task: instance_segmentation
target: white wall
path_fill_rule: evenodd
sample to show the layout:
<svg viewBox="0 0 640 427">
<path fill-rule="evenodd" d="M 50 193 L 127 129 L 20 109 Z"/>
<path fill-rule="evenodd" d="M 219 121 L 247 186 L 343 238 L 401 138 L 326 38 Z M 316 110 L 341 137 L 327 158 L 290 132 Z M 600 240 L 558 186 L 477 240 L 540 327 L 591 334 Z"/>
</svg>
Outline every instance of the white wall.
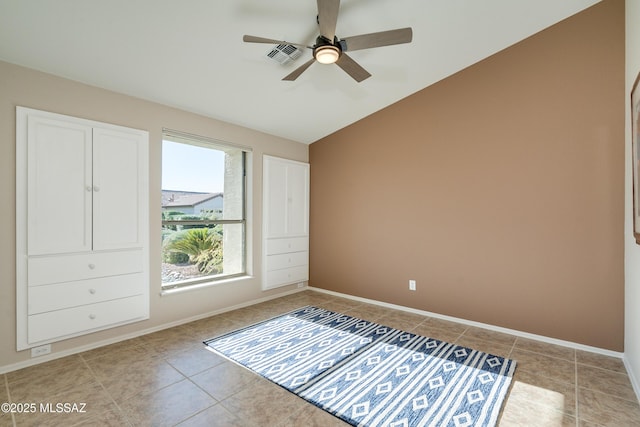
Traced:
<svg viewBox="0 0 640 427">
<path fill-rule="evenodd" d="M 0 343 L 0 372 L 5 372 L 82 349 L 140 334 L 234 307 L 277 296 L 297 289 L 294 285 L 264 292 L 261 287 L 262 173 L 262 157 L 264 153 L 304 161 L 308 161 L 308 146 L 184 111 L 75 82 L 0 61 L 0 198 L 4 201 L 0 205 L 0 217 L 4 225 L 0 228 Z M 54 343 L 51 355 L 32 360 L 29 351 L 16 351 L 16 293 L 15 208 L 16 190 L 15 145 L 16 109 L 17 105 L 150 131 L 149 155 L 149 230 L 151 243 L 150 250 L 150 319 Z M 249 277 L 195 290 L 161 296 L 161 161 L 163 128 L 174 129 L 234 143 L 252 148 L 248 169 L 248 217 L 247 237 Z"/>
<path fill-rule="evenodd" d="M 626 180 L 625 213 L 625 362 L 637 395 L 640 397 L 640 245 L 636 244 L 633 236 L 632 213 L 631 129 L 630 106 L 629 99 L 626 99 L 626 123 L 627 127 L 626 140 Z M 629 94 L 634 81 L 640 70 L 640 2 L 636 0 L 626 0 L 626 80 L 627 94 Z"/>
</svg>

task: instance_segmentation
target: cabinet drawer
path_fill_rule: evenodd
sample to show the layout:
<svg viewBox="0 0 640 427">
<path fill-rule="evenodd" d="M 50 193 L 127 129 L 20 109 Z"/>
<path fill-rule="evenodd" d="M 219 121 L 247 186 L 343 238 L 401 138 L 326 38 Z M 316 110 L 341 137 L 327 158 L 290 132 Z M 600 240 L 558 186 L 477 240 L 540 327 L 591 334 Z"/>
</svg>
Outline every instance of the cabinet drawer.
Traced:
<svg viewBox="0 0 640 427">
<path fill-rule="evenodd" d="M 299 282 L 308 280 L 308 266 L 304 265 L 285 269 L 270 271 L 266 272 L 266 279 L 265 288 L 273 288 Z"/>
<path fill-rule="evenodd" d="M 142 272 L 143 263 L 141 250 L 132 250 L 128 251 L 106 252 L 36 257 L 28 259 L 28 278 L 29 286 L 35 286 L 118 275 Z"/>
<path fill-rule="evenodd" d="M 295 238 L 271 239 L 267 239 L 266 244 L 266 255 L 270 255 L 293 252 L 308 251 L 309 244 L 308 237 L 299 237 Z"/>
<path fill-rule="evenodd" d="M 148 300 L 142 295 L 127 298 L 93 304 L 62 310 L 32 315 L 28 316 L 28 343 L 35 343 L 105 328 L 116 324 L 142 320 L 148 318 Z"/>
<path fill-rule="evenodd" d="M 143 294 L 144 290 L 143 273 L 134 274 L 78 281 L 30 287 L 28 291 L 28 315 L 68 308 Z"/>
<path fill-rule="evenodd" d="M 266 256 L 266 270 L 270 271 L 288 268 L 298 266 L 303 266 L 308 265 L 309 256 L 307 250 L 302 252 L 297 252 L 274 255 Z"/>
</svg>

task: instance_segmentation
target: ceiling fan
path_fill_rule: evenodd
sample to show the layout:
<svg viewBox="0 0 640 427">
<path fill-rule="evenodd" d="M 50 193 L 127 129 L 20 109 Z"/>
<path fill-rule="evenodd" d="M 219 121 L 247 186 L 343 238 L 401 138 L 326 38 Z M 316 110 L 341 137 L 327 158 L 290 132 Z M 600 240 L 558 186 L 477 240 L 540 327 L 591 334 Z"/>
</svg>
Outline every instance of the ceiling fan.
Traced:
<svg viewBox="0 0 640 427">
<path fill-rule="evenodd" d="M 313 46 L 248 35 L 243 35 L 243 41 L 252 43 L 287 44 L 311 49 L 313 54 L 312 58 L 281 80 L 294 81 L 308 68 L 316 61 L 322 64 L 336 64 L 359 83 L 372 75 L 368 72 L 349 56 L 345 52 L 412 42 L 412 31 L 411 27 L 360 35 L 339 39 L 335 34 L 336 25 L 340 6 L 340 0 L 317 0 L 318 13 L 317 18 L 320 33 Z"/>
</svg>

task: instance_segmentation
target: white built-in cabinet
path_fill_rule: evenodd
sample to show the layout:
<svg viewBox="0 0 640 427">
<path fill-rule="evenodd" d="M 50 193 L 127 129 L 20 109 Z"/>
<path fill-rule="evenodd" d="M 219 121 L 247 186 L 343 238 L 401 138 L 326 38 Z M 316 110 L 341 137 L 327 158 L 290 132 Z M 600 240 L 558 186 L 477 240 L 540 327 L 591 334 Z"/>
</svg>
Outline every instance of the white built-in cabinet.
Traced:
<svg viewBox="0 0 640 427">
<path fill-rule="evenodd" d="M 266 155 L 263 158 L 263 290 L 308 281 L 309 273 L 309 164 Z"/>
<path fill-rule="evenodd" d="M 20 350 L 115 326 L 149 318 L 148 241 L 148 132 L 21 107 L 17 107 L 16 134 L 16 230 L 17 278 L 16 288 L 17 346 Z"/>
</svg>

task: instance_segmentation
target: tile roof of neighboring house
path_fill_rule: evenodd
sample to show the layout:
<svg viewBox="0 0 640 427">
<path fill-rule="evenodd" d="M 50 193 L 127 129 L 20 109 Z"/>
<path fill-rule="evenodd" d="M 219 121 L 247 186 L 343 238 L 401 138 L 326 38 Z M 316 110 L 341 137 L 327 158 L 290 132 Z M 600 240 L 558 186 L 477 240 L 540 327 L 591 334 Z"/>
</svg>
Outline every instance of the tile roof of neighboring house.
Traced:
<svg viewBox="0 0 640 427">
<path fill-rule="evenodd" d="M 206 193 L 198 192 L 178 191 L 162 190 L 162 208 L 175 207 L 195 206 L 216 197 L 223 197 L 223 193 Z"/>
</svg>

